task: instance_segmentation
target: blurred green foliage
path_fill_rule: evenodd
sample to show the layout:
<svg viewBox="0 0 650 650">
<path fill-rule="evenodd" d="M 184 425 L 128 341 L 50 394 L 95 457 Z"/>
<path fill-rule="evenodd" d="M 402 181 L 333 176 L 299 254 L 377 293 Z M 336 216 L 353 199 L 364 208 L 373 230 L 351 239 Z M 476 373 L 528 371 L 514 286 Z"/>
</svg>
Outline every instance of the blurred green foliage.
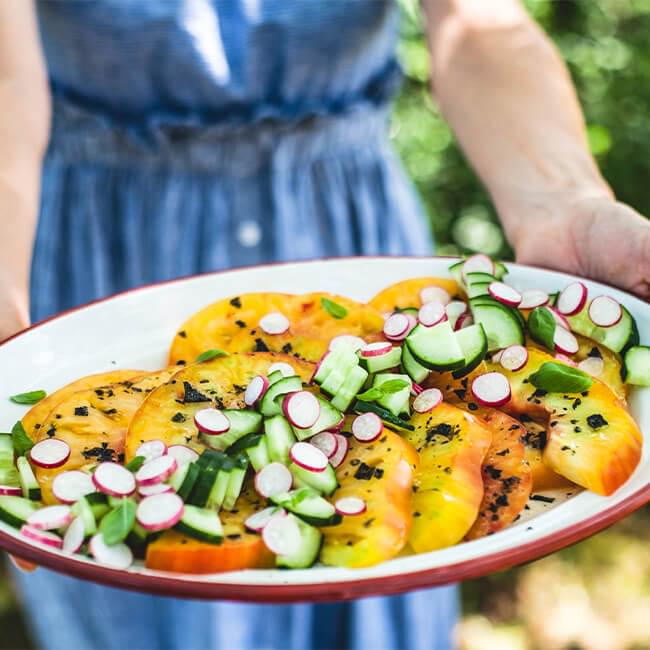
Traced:
<svg viewBox="0 0 650 650">
<path fill-rule="evenodd" d="M 607 179 L 619 198 L 646 215 L 650 215 L 650 198 L 645 186 L 650 174 L 650 54 L 650 0 L 526 0 L 526 6 L 555 42 L 569 67 L 585 112 L 590 145 Z M 479 250 L 498 256 L 509 256 L 511 252 L 502 236 L 494 209 L 487 194 L 466 162 L 449 128 L 445 123 L 431 98 L 429 84 L 429 60 L 418 8 L 418 0 L 401 0 L 402 22 L 399 55 L 406 77 L 403 90 L 396 103 L 390 133 L 409 173 L 416 183 L 431 220 L 440 254 Z"/>
</svg>

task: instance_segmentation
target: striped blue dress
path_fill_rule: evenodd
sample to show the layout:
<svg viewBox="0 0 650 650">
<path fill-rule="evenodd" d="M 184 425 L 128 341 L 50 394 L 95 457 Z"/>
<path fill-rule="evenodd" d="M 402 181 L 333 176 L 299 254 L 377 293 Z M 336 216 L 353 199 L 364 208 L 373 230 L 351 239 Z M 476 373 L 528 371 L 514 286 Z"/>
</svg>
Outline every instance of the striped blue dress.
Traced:
<svg viewBox="0 0 650 650">
<path fill-rule="evenodd" d="M 400 81 L 394 53 L 397 15 L 393 0 L 41 0 L 38 5 L 42 39 L 55 103 L 51 141 L 43 171 L 41 212 L 33 259 L 32 312 L 36 320 L 85 301 L 146 283 L 192 273 L 277 260 L 364 254 L 428 254 L 433 248 L 420 207 L 387 140 L 387 106 Z M 252 605 L 193 602 L 131 593 L 90 584 L 42 570 L 15 576 L 38 645 L 48 650 L 189 650 L 446 649 L 452 647 L 451 632 L 457 613 L 456 590 L 445 588 L 401 596 L 322 605 Z"/>
</svg>

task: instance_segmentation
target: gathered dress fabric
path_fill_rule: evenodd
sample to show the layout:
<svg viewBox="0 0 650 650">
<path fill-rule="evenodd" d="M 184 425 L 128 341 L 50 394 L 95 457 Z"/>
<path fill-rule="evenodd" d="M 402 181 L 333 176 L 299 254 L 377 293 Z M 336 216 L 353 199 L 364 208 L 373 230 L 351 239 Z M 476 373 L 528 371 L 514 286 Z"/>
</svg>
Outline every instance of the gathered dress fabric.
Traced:
<svg viewBox="0 0 650 650">
<path fill-rule="evenodd" d="M 32 266 L 32 318 L 38 320 L 87 301 L 148 283 L 200 272 L 275 261 L 350 255 L 427 255 L 433 246 L 419 203 L 387 139 L 388 104 L 399 85 L 400 71 L 394 55 L 398 12 L 393 0 L 38 0 L 39 22 L 53 96 L 53 127 L 43 171 L 41 208 Z M 31 574 L 13 573 L 37 645 L 46 650 L 446 650 L 452 647 L 452 631 L 457 615 L 457 594 L 454 586 L 342 603 L 269 605 L 190 601 L 129 592 L 85 582 L 40 569 Z"/>
</svg>

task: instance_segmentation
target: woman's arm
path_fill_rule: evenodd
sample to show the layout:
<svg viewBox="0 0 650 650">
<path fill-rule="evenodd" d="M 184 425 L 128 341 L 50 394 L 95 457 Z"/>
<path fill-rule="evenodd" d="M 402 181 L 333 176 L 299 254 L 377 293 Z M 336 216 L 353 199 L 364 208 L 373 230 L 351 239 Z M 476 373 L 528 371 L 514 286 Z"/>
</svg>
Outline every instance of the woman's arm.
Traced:
<svg viewBox="0 0 650 650">
<path fill-rule="evenodd" d="M 616 202 L 588 149 L 582 114 L 568 72 L 553 45 L 516 0 L 423 0 L 431 51 L 433 87 L 443 113 L 453 127 L 466 154 L 490 192 L 509 239 L 520 261 L 590 275 L 648 296 L 650 276 L 650 224 L 631 209 Z M 612 255 L 613 243 L 621 253 Z"/>
<path fill-rule="evenodd" d="M 0 340 L 29 324 L 28 295 L 30 261 L 38 209 L 41 162 L 48 138 L 50 119 L 50 103 L 46 71 L 40 49 L 35 10 L 33 1 L 0 2 Z"/>
</svg>

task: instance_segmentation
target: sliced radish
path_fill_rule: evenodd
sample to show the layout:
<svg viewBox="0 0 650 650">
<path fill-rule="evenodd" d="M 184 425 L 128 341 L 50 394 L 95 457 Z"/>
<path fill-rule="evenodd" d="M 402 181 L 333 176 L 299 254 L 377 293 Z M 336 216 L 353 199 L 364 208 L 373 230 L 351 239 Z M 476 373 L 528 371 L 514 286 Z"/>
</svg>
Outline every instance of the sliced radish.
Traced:
<svg viewBox="0 0 650 650">
<path fill-rule="evenodd" d="M 153 532 L 171 528 L 180 521 L 184 513 L 184 504 L 182 499 L 175 493 L 165 493 L 151 496 L 145 498 L 138 504 L 136 512 L 136 518 L 138 522 L 145 530 Z"/>
<path fill-rule="evenodd" d="M 167 453 L 167 445 L 162 440 L 156 439 L 152 439 L 141 444 L 137 449 L 134 456 L 141 456 L 145 458 L 145 462 L 155 459 L 164 455 Z"/>
<path fill-rule="evenodd" d="M 409 328 L 407 332 L 407 336 L 411 330 L 417 326 L 418 322 L 417 318 L 411 313 L 410 312 L 405 314 L 407 318 L 409 321 Z"/>
<path fill-rule="evenodd" d="M 22 496 L 22 489 L 18 486 L 0 485 L 0 495 L 9 496 Z"/>
<path fill-rule="evenodd" d="M 287 394 L 283 400 L 282 406 L 284 414 L 292 425 L 300 429 L 308 429 L 314 425 L 320 416 L 320 403 L 314 394 L 308 391 L 297 391 L 292 393 Z"/>
<path fill-rule="evenodd" d="M 95 491 L 95 487 L 91 475 L 80 470 L 73 470 L 60 473 L 54 479 L 52 483 L 52 491 L 57 500 L 65 504 L 73 504 L 81 498 Z"/>
<path fill-rule="evenodd" d="M 328 458 L 332 458 L 335 454 L 338 448 L 338 441 L 334 433 L 327 431 L 319 433 L 312 437 L 309 442 L 323 452 Z"/>
<path fill-rule="evenodd" d="M 43 544 L 54 548 L 61 549 L 63 545 L 63 541 L 60 536 L 54 533 L 35 528 L 29 525 L 23 525 L 20 530 L 20 533 L 25 537 L 33 541 L 39 542 Z"/>
<path fill-rule="evenodd" d="M 330 350 L 334 350 L 340 347 L 343 347 L 353 352 L 357 351 L 366 345 L 366 342 L 361 338 L 357 336 L 346 334 L 339 335 L 331 339 L 328 348 Z"/>
<path fill-rule="evenodd" d="M 163 482 L 169 478 L 176 470 L 178 466 L 175 458 L 169 455 L 165 455 L 145 463 L 141 467 L 134 476 L 139 486 L 151 485 Z"/>
<path fill-rule="evenodd" d="M 83 544 L 85 536 L 85 525 L 83 519 L 80 517 L 75 517 L 68 527 L 63 537 L 62 550 L 66 553 L 72 554 L 78 552 L 81 548 Z"/>
<path fill-rule="evenodd" d="M 416 396 L 423 392 L 425 389 L 421 386 L 415 382 L 411 381 L 411 391 L 410 389 L 411 395 L 412 395 Z"/>
<path fill-rule="evenodd" d="M 499 350 L 492 355 L 491 360 L 494 363 L 499 363 L 502 355 L 503 353 L 503 349 Z"/>
<path fill-rule="evenodd" d="M 488 293 L 496 300 L 508 306 L 516 307 L 521 303 L 522 295 L 517 290 L 502 282 L 492 282 L 488 287 Z"/>
<path fill-rule="evenodd" d="M 371 442 L 377 439 L 383 431 L 384 426 L 382 420 L 374 413 L 365 413 L 356 417 L 355 418 L 352 423 L 352 432 L 355 438 L 362 442 Z"/>
<path fill-rule="evenodd" d="M 554 308 L 550 306 L 544 308 L 546 308 L 551 314 L 556 322 L 556 324 L 565 329 L 570 331 L 571 327 L 570 324 L 566 317 Z"/>
<path fill-rule="evenodd" d="M 468 312 L 460 315 L 457 320 L 455 325 L 453 329 L 456 331 L 460 330 L 473 324 L 474 322 L 472 315 Z"/>
<path fill-rule="evenodd" d="M 269 381 L 267 377 L 259 375 L 253 378 L 247 387 L 244 396 L 244 401 L 247 406 L 254 406 L 261 398 L 265 393 L 269 386 Z"/>
<path fill-rule="evenodd" d="M 611 297 L 602 295 L 595 298 L 591 301 L 588 312 L 590 318 L 596 326 L 607 328 L 615 325 L 621 320 L 623 313 L 622 309 L 619 303 Z"/>
<path fill-rule="evenodd" d="M 268 523 L 275 517 L 286 517 L 287 513 L 285 510 L 276 506 L 270 506 L 249 516 L 244 523 L 247 528 L 255 532 L 261 532 Z"/>
<path fill-rule="evenodd" d="M 147 497 L 174 491 L 173 487 L 166 483 L 156 483 L 149 485 L 143 485 L 138 487 L 138 494 L 143 497 Z"/>
<path fill-rule="evenodd" d="M 546 305 L 549 301 L 549 297 L 548 293 L 542 290 L 532 289 L 534 290 L 527 290 L 522 292 L 522 298 L 519 304 L 519 309 L 531 309 Z"/>
<path fill-rule="evenodd" d="M 292 476 L 288 468 L 280 462 L 272 462 L 257 472 L 254 482 L 256 491 L 263 497 L 268 498 L 290 490 L 293 480 Z"/>
<path fill-rule="evenodd" d="M 106 494 L 117 497 L 128 496 L 134 493 L 136 489 L 136 480 L 134 475 L 127 469 L 123 466 L 113 462 L 102 462 L 96 468 L 92 475 L 92 479 L 94 484 L 98 490 Z"/>
<path fill-rule="evenodd" d="M 494 275 L 495 267 L 493 262 L 487 255 L 481 254 L 476 254 L 469 257 L 462 266 L 462 274 L 464 279 L 467 273 L 476 272 L 481 272 Z"/>
<path fill-rule="evenodd" d="M 271 374 L 276 371 L 280 371 L 283 377 L 288 377 L 296 375 L 295 369 L 289 364 L 285 362 L 275 362 L 267 369 L 267 376 Z"/>
<path fill-rule="evenodd" d="M 89 550 L 92 556 L 100 563 L 116 569 L 127 569 L 133 562 L 133 555 L 130 549 L 126 544 L 120 543 L 110 546 L 106 544 L 101 533 L 98 533 L 91 538 L 89 544 Z"/>
<path fill-rule="evenodd" d="M 571 355 L 577 353 L 579 348 L 579 344 L 575 336 L 568 330 L 562 327 L 556 327 L 553 340 L 557 351 L 564 354 Z"/>
<path fill-rule="evenodd" d="M 272 517 L 270 521 L 265 525 L 262 531 L 262 539 L 269 550 L 276 555 L 291 555 L 295 553 L 299 550 L 302 541 L 300 529 L 294 518 L 289 516 L 285 517 Z"/>
<path fill-rule="evenodd" d="M 577 367 L 578 364 L 572 359 L 566 355 L 561 353 L 556 353 L 554 356 L 555 359 L 573 367 Z"/>
<path fill-rule="evenodd" d="M 70 446 L 65 441 L 55 438 L 48 438 L 36 443 L 31 449 L 29 453 L 30 459 L 35 465 L 45 468 L 55 468 L 65 464 L 69 457 L 71 452 Z"/>
<path fill-rule="evenodd" d="M 447 320 L 447 314 L 445 309 L 445 305 L 438 301 L 434 301 L 426 304 L 421 307 L 418 313 L 418 319 L 421 324 L 426 327 L 431 327 L 443 321 Z"/>
<path fill-rule="evenodd" d="M 420 296 L 421 304 L 423 305 L 429 302 L 436 301 L 443 303 L 444 305 L 448 305 L 451 300 L 450 294 L 443 288 L 436 286 L 429 286 L 420 290 Z"/>
<path fill-rule="evenodd" d="M 471 391 L 476 400 L 482 405 L 496 407 L 500 406 L 508 402 L 511 396 L 511 389 L 507 378 L 502 374 L 498 372 L 489 372 L 475 378 L 471 385 Z"/>
<path fill-rule="evenodd" d="M 594 377 L 599 377 L 603 373 L 604 369 L 604 362 L 602 358 L 596 357 L 588 357 L 576 365 L 579 369 Z"/>
<path fill-rule="evenodd" d="M 587 287 L 581 282 L 577 281 L 570 284 L 561 291 L 558 297 L 556 305 L 559 312 L 564 315 L 569 316 L 575 315 L 582 310 L 586 302 L 588 294 Z"/>
<path fill-rule="evenodd" d="M 394 313 L 384 322 L 383 332 L 387 339 L 400 340 L 405 337 L 409 329 L 409 321 L 406 315 L 402 313 Z"/>
<path fill-rule="evenodd" d="M 219 435 L 228 431 L 231 425 L 229 420 L 223 412 L 215 408 L 210 407 L 199 410 L 195 413 L 194 422 L 198 430 L 207 435 Z"/>
<path fill-rule="evenodd" d="M 458 319 L 464 314 L 468 311 L 468 307 L 466 303 L 461 301 L 453 301 L 446 305 L 445 309 L 447 316 L 452 328 L 454 328 Z"/>
<path fill-rule="evenodd" d="M 74 518 L 71 508 L 66 505 L 56 505 L 45 507 L 35 511 L 28 516 L 27 520 L 27 524 L 32 527 L 41 530 L 54 530 L 66 527 Z"/>
<path fill-rule="evenodd" d="M 199 458 L 199 454 L 193 449 L 185 445 L 179 445 L 171 445 L 168 449 L 168 455 L 176 459 L 178 466 L 184 465 L 188 463 L 194 462 Z"/>
<path fill-rule="evenodd" d="M 289 454 L 291 459 L 295 464 L 304 469 L 314 472 L 320 472 L 325 470 L 329 463 L 328 457 L 318 448 L 310 443 L 302 442 L 297 442 L 292 445 Z"/>
<path fill-rule="evenodd" d="M 347 496 L 349 497 L 344 497 L 337 500 L 334 505 L 337 513 L 347 516 L 353 516 L 361 514 L 366 511 L 366 503 L 363 499 L 353 496 Z"/>
<path fill-rule="evenodd" d="M 262 317 L 259 322 L 259 326 L 266 334 L 273 335 L 277 335 L 285 333 L 290 328 L 290 322 L 285 315 L 279 312 L 271 312 Z"/>
<path fill-rule="evenodd" d="M 340 466 L 343 461 L 344 461 L 349 449 L 349 442 L 347 437 L 339 433 L 334 433 L 338 443 L 337 451 L 330 459 L 330 463 L 334 469 Z"/>
<path fill-rule="evenodd" d="M 366 358 L 372 357 L 379 356 L 389 353 L 393 348 L 392 344 L 388 342 L 375 342 L 367 344 L 362 348 L 360 350 L 360 355 Z"/>
<path fill-rule="evenodd" d="M 503 350 L 500 355 L 499 363 L 506 369 L 515 372 L 523 368 L 526 364 L 528 360 L 528 351 L 523 345 L 511 345 Z"/>
<path fill-rule="evenodd" d="M 441 391 L 436 388 L 431 388 L 423 391 L 413 400 L 413 409 L 419 413 L 424 413 L 432 411 L 435 408 L 443 401 L 443 396 Z"/>
</svg>

